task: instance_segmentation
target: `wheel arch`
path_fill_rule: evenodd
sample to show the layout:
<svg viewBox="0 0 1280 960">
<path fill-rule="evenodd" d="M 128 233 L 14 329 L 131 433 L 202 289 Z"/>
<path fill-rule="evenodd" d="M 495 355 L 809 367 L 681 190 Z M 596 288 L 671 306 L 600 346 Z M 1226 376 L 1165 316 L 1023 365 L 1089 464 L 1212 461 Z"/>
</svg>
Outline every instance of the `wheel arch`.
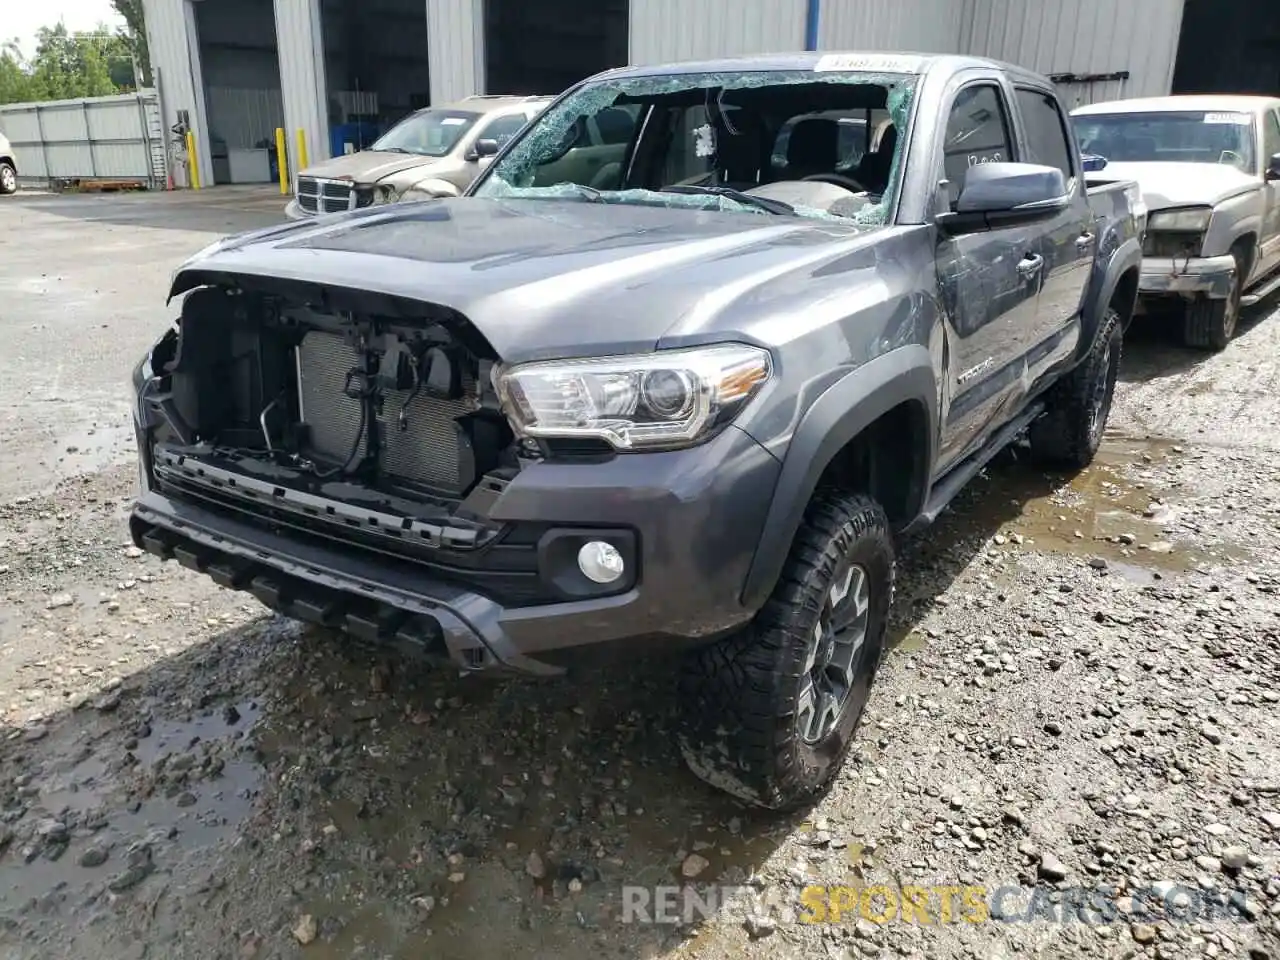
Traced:
<svg viewBox="0 0 1280 960">
<path fill-rule="evenodd" d="M 928 499 L 931 471 L 937 453 L 938 421 L 937 379 L 926 347 L 912 344 L 883 354 L 837 381 L 819 397 L 803 417 L 788 446 L 761 537 L 742 592 L 742 605 L 755 609 L 765 602 L 778 580 L 810 499 L 823 481 L 868 488 L 861 491 L 880 499 L 895 526 L 903 526 L 920 513 Z"/>
</svg>

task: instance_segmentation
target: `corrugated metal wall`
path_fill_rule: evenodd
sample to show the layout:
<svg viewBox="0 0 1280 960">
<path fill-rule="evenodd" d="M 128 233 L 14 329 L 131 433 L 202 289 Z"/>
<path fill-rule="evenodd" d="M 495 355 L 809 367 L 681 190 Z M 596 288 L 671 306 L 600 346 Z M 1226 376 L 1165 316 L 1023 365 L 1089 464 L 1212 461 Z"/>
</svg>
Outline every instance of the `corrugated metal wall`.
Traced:
<svg viewBox="0 0 1280 960">
<path fill-rule="evenodd" d="M 899 0 L 891 3 L 884 0 L 822 0 L 819 24 L 819 50 L 893 50 L 934 53 L 958 53 L 962 30 L 963 0 Z"/>
<path fill-rule="evenodd" d="M 186 151 L 169 132 L 176 122 L 178 110 L 187 110 L 200 133 L 208 129 L 204 117 L 202 84 L 198 80 L 200 73 L 199 53 L 188 27 L 195 22 L 190 0 L 144 0 L 145 17 L 150 55 L 163 108 L 163 124 L 171 170 L 175 170 L 175 180 L 180 186 L 186 183 Z M 196 142 L 201 183 L 212 183 L 212 166 L 207 137 L 201 135 Z"/>
<path fill-rule="evenodd" d="M 484 72 L 483 0 L 426 0 L 428 58 L 430 62 L 430 90 L 432 103 L 443 103 L 474 94 L 485 93 Z"/>
<path fill-rule="evenodd" d="M 330 157 L 326 83 L 319 0 L 274 0 L 281 92 L 287 135 L 289 168 L 295 177 L 298 171 L 298 129 L 305 131 L 308 163 Z"/>
<path fill-rule="evenodd" d="M 10 141 L 21 178 L 42 181 L 53 179 L 117 179 L 145 181 L 150 187 L 162 184 L 165 174 L 162 156 L 155 141 L 159 133 L 158 101 L 153 89 L 134 94 L 37 103 L 0 105 L 0 129 Z"/>
<path fill-rule="evenodd" d="M 1080 104 L 1124 97 L 1165 95 L 1170 91 L 1183 11 L 1183 0 L 964 0 L 963 31 L 960 47 L 961 52 L 1009 61 L 1046 74 L 1107 74 L 1128 71 L 1129 79 L 1066 84 L 1062 90 L 1069 103 Z"/>
<path fill-rule="evenodd" d="M 637 65 L 758 53 L 803 50 L 806 0 L 634 0 L 630 0 L 630 63 Z"/>
</svg>

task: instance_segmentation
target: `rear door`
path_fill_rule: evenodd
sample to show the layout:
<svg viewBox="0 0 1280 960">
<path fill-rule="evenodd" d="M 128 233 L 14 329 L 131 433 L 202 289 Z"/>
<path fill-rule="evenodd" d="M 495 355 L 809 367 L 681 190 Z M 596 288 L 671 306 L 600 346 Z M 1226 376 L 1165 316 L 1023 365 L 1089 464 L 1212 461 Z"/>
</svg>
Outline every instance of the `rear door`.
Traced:
<svg viewBox="0 0 1280 960">
<path fill-rule="evenodd" d="M 1266 202 L 1263 231 L 1260 246 L 1259 270 L 1255 271 L 1255 277 L 1280 269 L 1280 181 L 1265 181 Z M 1265 173 L 1270 157 L 1280 152 L 1280 107 L 1266 110 L 1264 115 L 1262 168 Z"/>
<path fill-rule="evenodd" d="M 1011 226 L 955 237 L 940 236 L 936 253 L 938 281 L 948 321 L 945 414 L 940 467 L 944 470 L 983 444 L 989 434 L 1019 410 L 1026 393 L 1023 359 L 1037 324 L 1037 302 L 1044 275 L 1044 260 L 1040 242 L 1043 224 L 1031 226 Z M 947 98 L 946 128 L 937 173 L 940 184 L 935 210 L 954 208 L 969 169 L 981 163 L 1018 160 L 1017 140 L 1007 87 L 994 75 L 962 82 Z"/>
<path fill-rule="evenodd" d="M 1031 379 L 1036 380 L 1073 353 L 1078 340 L 1079 321 L 1097 247 L 1096 226 L 1089 205 L 1074 137 L 1056 95 L 1046 89 L 1020 85 L 1015 92 L 1023 132 L 1025 161 L 1061 169 L 1072 197 L 1069 207 L 1055 218 L 1034 227 L 1040 234 L 1037 251 L 1044 261 L 1044 274 L 1034 331 L 1030 336 L 1028 361 Z"/>
</svg>

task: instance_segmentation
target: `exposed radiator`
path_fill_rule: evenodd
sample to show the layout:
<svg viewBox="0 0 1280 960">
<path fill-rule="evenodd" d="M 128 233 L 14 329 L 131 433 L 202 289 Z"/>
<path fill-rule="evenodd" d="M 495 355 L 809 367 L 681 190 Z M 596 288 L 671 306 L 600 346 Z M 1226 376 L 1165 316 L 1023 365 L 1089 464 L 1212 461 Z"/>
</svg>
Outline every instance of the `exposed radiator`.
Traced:
<svg viewBox="0 0 1280 960">
<path fill-rule="evenodd" d="M 388 475 L 452 492 L 461 492 L 458 439 L 453 420 L 479 408 L 477 385 L 471 373 L 463 373 L 464 396 L 456 400 L 440 400 L 421 393 L 407 405 L 407 430 L 399 429 L 399 415 L 411 391 L 385 391 L 379 423 L 383 441 L 379 464 Z M 343 393 L 348 371 L 361 363 L 359 351 L 340 336 L 314 330 L 306 335 L 297 350 L 300 407 L 303 421 L 309 426 L 311 448 L 316 454 L 336 463 L 343 463 L 355 449 L 357 458 L 365 456 L 366 437 L 356 438 L 361 424 L 361 402 Z"/>
</svg>

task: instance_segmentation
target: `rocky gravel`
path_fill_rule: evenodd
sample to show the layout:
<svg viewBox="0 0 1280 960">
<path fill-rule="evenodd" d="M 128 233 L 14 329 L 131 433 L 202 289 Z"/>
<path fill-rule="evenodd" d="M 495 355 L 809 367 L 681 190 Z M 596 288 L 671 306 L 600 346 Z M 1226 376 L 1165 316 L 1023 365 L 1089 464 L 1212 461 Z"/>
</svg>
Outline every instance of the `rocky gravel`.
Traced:
<svg viewBox="0 0 1280 960">
<path fill-rule="evenodd" d="M 712 791 L 681 767 L 675 739 L 671 661 L 619 665 L 553 681 L 490 681 L 273 617 L 253 601 L 132 548 L 125 527 L 136 470 L 120 460 L 0 506 L 0 954 L 7 958 L 469 958 L 814 958 L 1280 957 L 1280 472 L 1271 424 L 1252 405 L 1280 368 L 1280 318 L 1257 314 L 1221 357 L 1190 355 L 1139 329 L 1131 339 L 1111 434 L 1097 463 L 1074 478 L 1042 474 L 1013 450 L 998 459 L 934 527 L 903 546 L 892 642 L 852 757 L 828 796 L 798 817 L 764 816 Z M 635 922 L 635 894 L 672 895 L 674 923 Z M 684 906 L 731 892 L 716 916 L 681 915 Z"/>
</svg>

